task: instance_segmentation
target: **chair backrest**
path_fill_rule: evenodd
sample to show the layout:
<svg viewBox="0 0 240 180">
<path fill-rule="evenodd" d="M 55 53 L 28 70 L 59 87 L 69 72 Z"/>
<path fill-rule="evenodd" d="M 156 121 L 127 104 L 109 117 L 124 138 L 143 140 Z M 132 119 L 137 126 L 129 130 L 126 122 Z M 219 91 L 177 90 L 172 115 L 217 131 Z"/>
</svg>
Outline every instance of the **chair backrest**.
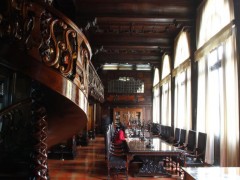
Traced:
<svg viewBox="0 0 240 180">
<path fill-rule="evenodd" d="M 159 130 L 161 132 L 159 132 L 161 136 L 163 130 L 162 127 L 164 125 L 160 124 L 159 125 Z"/>
<path fill-rule="evenodd" d="M 205 133 L 199 132 L 198 135 L 198 148 L 197 146 L 198 150 L 199 151 L 197 152 L 201 154 L 200 158 L 204 163 L 205 159 L 206 144 L 207 140 L 207 134 Z"/>
<path fill-rule="evenodd" d="M 160 136 L 164 137 L 166 133 L 166 128 L 165 127 L 167 126 L 163 125 L 160 125 Z"/>
<path fill-rule="evenodd" d="M 180 139 L 179 144 L 182 145 L 185 143 L 186 139 L 186 130 L 185 129 L 181 129 L 180 135 Z"/>
<path fill-rule="evenodd" d="M 109 147 L 111 140 L 111 125 L 109 124 L 106 129 L 105 134 L 105 148 L 106 158 L 107 156 L 108 158 L 109 152 L 110 147 Z"/>
<path fill-rule="evenodd" d="M 175 128 L 174 141 L 179 142 L 180 140 L 180 128 Z"/>
<path fill-rule="evenodd" d="M 124 145 L 122 144 L 115 144 L 112 142 L 111 141 L 109 148 L 109 153 L 115 155 L 126 155 L 126 151 Z"/>
<path fill-rule="evenodd" d="M 115 131 L 113 123 L 112 123 L 108 126 L 110 126 L 110 138 L 112 139 L 114 135 L 114 131 Z"/>
<path fill-rule="evenodd" d="M 128 158 L 126 152 L 124 148 L 124 144 L 115 144 L 112 142 L 111 142 L 109 147 L 109 154 L 107 158 L 108 177 L 109 180 L 110 178 L 110 171 L 114 169 L 115 173 L 117 173 L 124 172 L 126 176 L 126 179 L 128 179 Z"/>
<path fill-rule="evenodd" d="M 158 123 L 152 123 L 152 125 L 151 130 L 153 135 L 160 135 L 160 124 Z"/>
<path fill-rule="evenodd" d="M 179 135 L 175 135 L 178 137 L 176 141 L 175 138 L 174 131 L 173 127 L 169 126 L 166 126 L 167 130 L 167 135 L 165 139 L 166 142 L 172 144 L 178 143 L 179 137 Z M 179 134 L 179 132 L 176 133 Z"/>
<path fill-rule="evenodd" d="M 190 151 L 194 151 L 196 147 L 196 131 L 190 130 L 189 129 L 188 138 L 187 150 Z"/>
<path fill-rule="evenodd" d="M 170 126 L 166 126 L 166 137 L 164 138 L 168 139 L 172 136 L 173 132 L 172 134 L 172 127 Z"/>
</svg>

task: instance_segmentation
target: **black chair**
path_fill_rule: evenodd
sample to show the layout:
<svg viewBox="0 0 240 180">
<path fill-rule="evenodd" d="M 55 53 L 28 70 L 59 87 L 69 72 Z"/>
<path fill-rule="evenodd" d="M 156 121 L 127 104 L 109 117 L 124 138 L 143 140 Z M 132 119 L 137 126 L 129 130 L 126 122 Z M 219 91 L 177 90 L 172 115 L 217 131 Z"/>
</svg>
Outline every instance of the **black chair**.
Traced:
<svg viewBox="0 0 240 180">
<path fill-rule="evenodd" d="M 180 128 L 175 128 L 175 132 L 173 137 L 171 137 L 167 140 L 165 141 L 173 145 L 178 144 L 179 144 L 180 140 Z M 164 160 L 164 164 L 165 166 L 170 165 L 173 169 L 172 160 L 172 159 L 176 159 L 176 157 L 172 156 L 174 157 L 170 156 L 168 157 L 167 155 Z"/>
<path fill-rule="evenodd" d="M 182 146 L 186 141 L 186 130 L 185 129 L 181 129 L 180 138 L 180 140 L 179 145 Z"/>
<path fill-rule="evenodd" d="M 120 144 L 116 144 L 110 143 L 109 148 L 109 150 L 107 154 L 107 158 L 108 176 L 108 180 L 110 179 L 111 172 L 115 173 L 118 177 L 118 174 L 123 173 L 125 174 L 127 180 L 128 178 L 128 163 L 129 165 L 128 158 L 126 152 L 126 147 L 124 143 Z"/>
<path fill-rule="evenodd" d="M 172 127 L 170 126 L 162 125 L 161 127 L 161 131 L 160 138 L 163 140 L 167 141 L 171 138 L 172 132 Z"/>
<path fill-rule="evenodd" d="M 198 135 L 198 142 L 197 146 L 194 150 L 193 153 L 187 153 L 189 152 L 183 153 L 183 154 L 180 159 L 180 162 L 182 166 L 187 167 L 200 167 L 204 166 L 205 162 L 205 154 L 206 148 L 207 134 L 205 133 L 199 132 Z"/>
<path fill-rule="evenodd" d="M 175 128 L 175 132 L 173 137 L 171 137 L 166 141 L 169 143 L 175 145 L 173 144 L 178 144 L 180 141 L 180 131 L 181 133 L 180 128 Z"/>
<path fill-rule="evenodd" d="M 184 144 L 181 146 L 179 148 L 190 154 L 194 153 L 194 151 L 196 147 L 196 131 L 190 130 L 189 129 L 188 136 L 187 144 Z"/>
<path fill-rule="evenodd" d="M 173 143 L 176 143 L 180 141 L 180 132 L 181 134 L 180 128 L 175 128 L 174 139 Z"/>
<path fill-rule="evenodd" d="M 159 123 L 152 123 L 151 126 L 151 131 L 152 135 L 157 136 L 161 135 L 160 134 L 160 128 L 161 128 Z"/>
<path fill-rule="evenodd" d="M 180 132 L 179 141 L 175 143 L 173 143 L 173 146 L 178 147 L 179 145 L 179 147 L 184 145 L 186 140 L 186 130 L 184 129 L 180 129 Z"/>
<path fill-rule="evenodd" d="M 188 138 L 187 143 L 185 143 L 186 131 L 186 130 L 181 129 L 181 131 L 182 137 L 180 134 L 180 141 L 182 141 L 177 144 L 178 148 L 183 150 L 183 154 L 187 153 L 189 154 L 193 154 L 196 147 L 196 131 L 190 130 L 189 130 L 188 134 Z M 172 169 L 175 165 L 176 171 L 180 171 L 182 169 L 179 166 L 179 165 L 182 166 L 182 159 L 181 161 L 182 156 L 183 155 L 176 157 L 172 157 Z"/>
</svg>

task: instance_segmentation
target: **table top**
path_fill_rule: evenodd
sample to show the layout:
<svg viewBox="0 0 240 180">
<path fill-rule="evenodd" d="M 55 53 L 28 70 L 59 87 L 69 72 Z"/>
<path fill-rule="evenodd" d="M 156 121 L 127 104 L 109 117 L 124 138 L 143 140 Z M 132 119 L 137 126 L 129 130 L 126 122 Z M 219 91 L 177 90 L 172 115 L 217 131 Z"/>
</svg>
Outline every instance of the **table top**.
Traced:
<svg viewBox="0 0 240 180">
<path fill-rule="evenodd" d="M 193 179 L 198 180 L 211 180 L 215 179 L 220 180 L 224 180 L 228 179 L 233 180 L 239 180 L 240 178 L 240 167 L 202 167 L 194 168 L 186 167 L 188 168 L 183 168 L 184 172 L 190 175 Z"/>
<path fill-rule="evenodd" d="M 182 152 L 183 151 L 175 147 L 170 144 L 166 143 L 165 141 L 160 139 L 161 138 L 148 138 L 144 141 L 143 141 L 138 138 L 128 138 L 127 137 L 126 142 L 128 146 L 129 153 L 138 153 L 155 154 L 160 153 L 164 154 L 165 153 L 169 154 L 173 153 L 177 153 L 177 154 Z M 149 140 L 152 141 L 152 147 L 149 147 Z"/>
</svg>

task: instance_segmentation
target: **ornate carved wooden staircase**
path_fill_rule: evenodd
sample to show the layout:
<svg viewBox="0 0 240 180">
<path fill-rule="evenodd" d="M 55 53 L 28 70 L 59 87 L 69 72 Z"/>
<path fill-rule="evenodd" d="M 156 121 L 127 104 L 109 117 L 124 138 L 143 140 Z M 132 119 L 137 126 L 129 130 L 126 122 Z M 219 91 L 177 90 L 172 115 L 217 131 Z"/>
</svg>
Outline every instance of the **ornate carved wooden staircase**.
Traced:
<svg viewBox="0 0 240 180">
<path fill-rule="evenodd" d="M 28 104 L 31 103 L 27 110 L 20 112 L 28 116 L 19 120 L 19 114 L 11 115 L 20 107 L 25 107 L 24 100 L 17 102 L 9 100 L 4 109 L 0 110 L 0 121 L 1 125 L 0 148 L 1 152 L 7 153 L 9 149 L 7 139 L 11 134 L 5 132 L 6 129 L 19 128 L 14 122 L 26 124 L 27 128 L 14 134 L 14 136 L 31 135 L 32 139 L 28 146 L 29 154 L 25 155 L 20 158 L 14 157 L 8 154 L 4 160 L 0 162 L 0 167 L 4 166 L 3 162 L 7 163 L 11 167 L 11 164 L 15 164 L 16 168 L 6 168 L 6 171 L 0 171 L 0 177 L 4 177 L 9 175 L 17 177 L 19 174 L 12 172 L 22 171 L 22 168 L 17 168 L 19 164 L 29 162 L 31 168 L 27 169 L 25 175 L 32 178 L 47 179 L 47 149 L 58 143 L 71 137 L 80 131 L 85 127 L 87 122 L 88 100 L 89 96 L 93 97 L 98 101 L 102 102 L 104 98 L 103 86 L 90 60 L 92 55 L 90 45 L 85 37 L 75 24 L 48 4 L 40 1 L 20 0 L 5 0 L 0 2 L 0 67 L 4 67 L 12 74 L 20 74 L 26 76 L 25 80 L 31 82 L 26 87 L 29 91 Z M 21 148 L 26 148 L 24 144 L 16 144 L 12 143 L 16 150 L 11 153 L 18 153 Z M 8 96 L 18 92 L 18 88 L 14 91 L 8 92 Z M 16 82 L 10 80 L 10 84 L 14 85 Z M 6 79 L 9 79 L 8 75 L 4 75 Z M 24 141 L 24 136 L 20 142 Z M 25 159 L 29 155 L 29 159 Z M 7 115 L 10 114 L 11 118 Z"/>
</svg>

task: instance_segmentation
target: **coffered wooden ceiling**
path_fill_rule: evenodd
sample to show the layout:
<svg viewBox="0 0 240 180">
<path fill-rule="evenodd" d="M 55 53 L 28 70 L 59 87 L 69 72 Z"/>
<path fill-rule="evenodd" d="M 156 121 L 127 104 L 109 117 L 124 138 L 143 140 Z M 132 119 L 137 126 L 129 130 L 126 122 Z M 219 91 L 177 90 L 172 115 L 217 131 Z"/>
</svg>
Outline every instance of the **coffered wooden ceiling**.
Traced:
<svg viewBox="0 0 240 180">
<path fill-rule="evenodd" d="M 174 40 L 177 34 L 181 31 L 183 27 L 188 28 L 194 28 L 196 14 L 196 10 L 201 0 L 56 0 L 53 5 L 56 7 L 74 21 L 84 33 L 87 37 L 93 50 L 92 62 L 97 69 L 102 63 L 114 63 L 145 64 L 149 63 L 154 66 L 160 64 L 162 55 L 166 52 L 172 53 Z"/>
</svg>

